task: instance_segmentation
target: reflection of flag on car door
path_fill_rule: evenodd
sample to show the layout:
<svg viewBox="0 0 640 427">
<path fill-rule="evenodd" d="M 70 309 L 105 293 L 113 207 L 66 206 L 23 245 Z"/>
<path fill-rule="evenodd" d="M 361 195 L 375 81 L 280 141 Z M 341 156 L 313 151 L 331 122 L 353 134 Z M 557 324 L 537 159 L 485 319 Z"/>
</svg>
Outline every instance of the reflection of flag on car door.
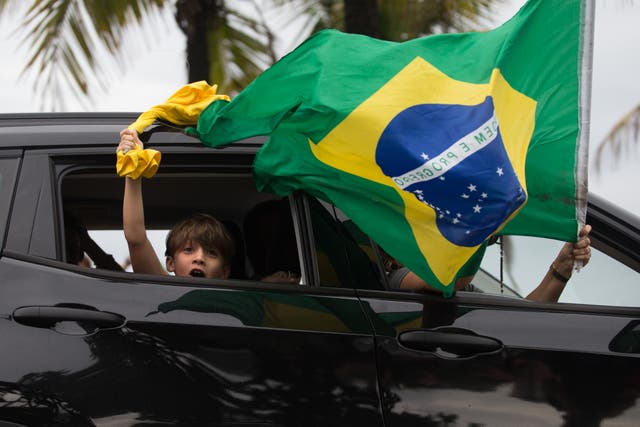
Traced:
<svg viewBox="0 0 640 427">
<path fill-rule="evenodd" d="M 318 33 L 269 69 L 231 102 L 216 101 L 202 112 L 196 128 L 188 130 L 208 145 L 219 146 L 251 135 L 270 134 L 270 139 L 258 154 L 254 165 L 258 187 L 283 195 L 299 188 L 337 205 L 384 249 L 426 280 L 450 295 L 457 272 L 490 234 L 500 233 L 534 235 L 575 241 L 579 215 L 586 202 L 586 133 L 580 132 L 588 100 L 579 93 L 591 83 L 581 73 L 591 54 L 583 36 L 591 32 L 586 0 L 530 0 L 512 20 L 490 32 L 431 36 L 398 44 L 329 30 Z"/>
</svg>

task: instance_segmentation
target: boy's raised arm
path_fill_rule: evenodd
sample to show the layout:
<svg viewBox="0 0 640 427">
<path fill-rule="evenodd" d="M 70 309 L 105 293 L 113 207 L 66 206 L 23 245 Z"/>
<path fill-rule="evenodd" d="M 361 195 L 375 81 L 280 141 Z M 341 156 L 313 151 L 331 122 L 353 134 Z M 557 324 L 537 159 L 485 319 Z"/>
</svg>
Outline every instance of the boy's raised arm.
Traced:
<svg viewBox="0 0 640 427">
<path fill-rule="evenodd" d="M 126 176 L 123 204 L 123 230 L 128 244 L 131 262 L 134 272 L 140 273 L 159 274 L 167 274 L 156 254 L 154 249 L 147 237 L 145 225 L 141 179 L 133 179 Z M 139 139 L 135 130 L 126 129 L 120 132 L 120 141 L 117 151 L 123 150 L 126 151 L 142 147 L 142 143 Z"/>
</svg>

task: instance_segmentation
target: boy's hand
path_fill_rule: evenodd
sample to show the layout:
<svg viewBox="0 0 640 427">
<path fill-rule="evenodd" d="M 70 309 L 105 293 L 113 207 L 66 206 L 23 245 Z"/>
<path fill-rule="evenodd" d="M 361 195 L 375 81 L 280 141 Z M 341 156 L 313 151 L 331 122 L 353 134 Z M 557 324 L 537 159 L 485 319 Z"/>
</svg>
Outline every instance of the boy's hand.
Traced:
<svg viewBox="0 0 640 427">
<path fill-rule="evenodd" d="M 161 152 L 151 149 L 144 149 L 142 141 L 139 138 L 136 130 L 130 129 L 125 129 L 120 132 L 120 141 L 116 150 L 116 170 L 118 175 L 127 177 L 135 180 L 142 176 L 146 178 L 150 178 L 154 176 L 159 166 L 161 159 Z"/>
<path fill-rule="evenodd" d="M 128 151 L 136 148 L 136 146 L 143 150 L 143 143 L 138 137 L 137 131 L 132 129 L 125 129 L 120 132 L 120 142 L 117 148 L 116 152 L 124 151 L 125 155 Z"/>
</svg>

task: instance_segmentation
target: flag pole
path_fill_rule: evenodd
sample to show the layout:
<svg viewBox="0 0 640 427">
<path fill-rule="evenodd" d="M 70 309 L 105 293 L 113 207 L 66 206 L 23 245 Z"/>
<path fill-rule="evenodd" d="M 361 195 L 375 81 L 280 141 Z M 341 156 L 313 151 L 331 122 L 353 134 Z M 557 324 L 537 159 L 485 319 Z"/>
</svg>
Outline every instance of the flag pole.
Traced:
<svg viewBox="0 0 640 427">
<path fill-rule="evenodd" d="M 595 25 L 595 0 L 582 0 L 583 4 L 581 11 L 581 30 L 582 34 L 580 48 L 579 108 L 579 119 L 578 148 L 576 152 L 576 213 L 578 225 L 578 234 L 586 222 L 586 215 L 588 200 L 588 164 L 590 129 L 591 97 L 593 62 L 594 29 Z M 575 261 L 574 268 L 578 272 L 583 265 L 583 261 Z"/>
</svg>

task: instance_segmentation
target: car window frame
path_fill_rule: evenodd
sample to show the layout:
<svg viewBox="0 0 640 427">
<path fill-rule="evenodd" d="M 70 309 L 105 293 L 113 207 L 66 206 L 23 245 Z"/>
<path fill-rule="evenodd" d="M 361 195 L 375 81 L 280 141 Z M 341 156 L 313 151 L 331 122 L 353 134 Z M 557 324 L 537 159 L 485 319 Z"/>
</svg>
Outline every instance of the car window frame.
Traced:
<svg viewBox="0 0 640 427">
<path fill-rule="evenodd" d="M 57 244 L 59 232 L 57 225 L 58 221 L 57 214 L 54 208 L 54 201 L 57 196 L 53 178 L 53 171 L 50 150 L 37 149 L 33 150 L 25 150 L 22 160 L 15 187 L 15 194 L 6 234 L 5 249 L 13 252 L 37 256 L 49 259 L 57 259 L 59 255 L 57 248 Z"/>
<path fill-rule="evenodd" d="M 348 286 L 335 286 L 327 284 L 323 284 L 320 275 L 320 270 L 319 261 L 316 250 L 315 232 L 311 215 L 311 207 L 308 201 L 312 198 L 316 199 L 320 204 L 326 204 L 332 207 L 334 212 L 327 210 L 332 219 L 342 226 L 343 222 L 337 216 L 338 214 L 347 217 L 338 207 L 331 203 L 326 202 L 321 199 L 303 191 L 299 191 L 300 196 L 303 204 L 306 217 L 307 232 L 310 237 L 309 243 L 307 246 L 310 252 L 308 257 L 313 263 L 314 279 L 317 287 L 338 289 L 342 288 L 346 289 L 351 288 Z M 375 260 L 368 258 L 375 266 L 379 281 L 380 290 L 388 290 L 388 280 L 385 274 L 379 247 L 369 236 L 364 233 L 372 249 Z M 356 261 L 352 257 L 347 247 L 341 245 L 348 263 L 351 264 Z M 358 277 L 353 276 L 349 279 L 354 283 L 359 282 Z M 351 287 L 353 289 L 370 289 L 366 287 Z"/>
<path fill-rule="evenodd" d="M 115 176 L 113 147 L 98 147 L 52 148 L 25 150 L 23 167 L 15 173 L 14 183 L 11 190 L 18 195 L 13 215 L 7 214 L 7 245 L 4 251 L 14 258 L 85 274 L 94 277 L 112 277 L 125 278 L 132 281 L 141 280 L 163 283 L 171 283 L 176 281 L 170 276 L 158 276 L 127 272 L 122 273 L 99 269 L 89 269 L 67 263 L 65 259 L 64 225 L 63 220 L 62 182 L 66 174 L 89 168 L 107 169 L 112 168 Z M 289 200 L 296 237 L 299 256 L 306 254 L 304 243 L 307 238 L 301 220 L 302 213 L 295 197 L 290 195 Z M 180 147 L 171 146 L 163 147 L 163 153 L 178 154 L 178 161 L 173 163 L 185 165 L 190 163 L 184 159 L 197 158 L 201 152 L 212 150 L 201 145 L 189 145 Z M 237 147 L 227 151 L 233 156 L 238 155 L 241 161 L 229 165 L 225 164 L 224 169 L 242 168 L 249 174 L 251 170 L 255 149 L 248 147 Z M 309 262 L 304 257 L 300 259 L 303 276 L 304 287 L 314 286 Z M 30 240 L 39 233 L 42 244 L 35 250 Z M 261 281 L 258 285 L 278 288 L 292 286 L 285 284 L 267 284 Z M 241 282 L 251 287 L 252 280 L 229 280 L 237 285 Z M 40 203 L 36 194 L 44 194 L 47 203 Z M 25 210 L 33 215 L 17 215 Z M 35 191 L 25 191 L 26 186 Z M 199 160 L 200 166 L 208 166 Z M 44 217 L 47 221 L 37 221 Z"/>
<path fill-rule="evenodd" d="M 7 202 L 0 205 L 0 248 L 4 248 L 10 215 L 14 201 L 16 189 L 16 183 L 18 178 L 21 165 L 23 150 L 2 150 L 0 153 L 0 199 Z"/>
</svg>

